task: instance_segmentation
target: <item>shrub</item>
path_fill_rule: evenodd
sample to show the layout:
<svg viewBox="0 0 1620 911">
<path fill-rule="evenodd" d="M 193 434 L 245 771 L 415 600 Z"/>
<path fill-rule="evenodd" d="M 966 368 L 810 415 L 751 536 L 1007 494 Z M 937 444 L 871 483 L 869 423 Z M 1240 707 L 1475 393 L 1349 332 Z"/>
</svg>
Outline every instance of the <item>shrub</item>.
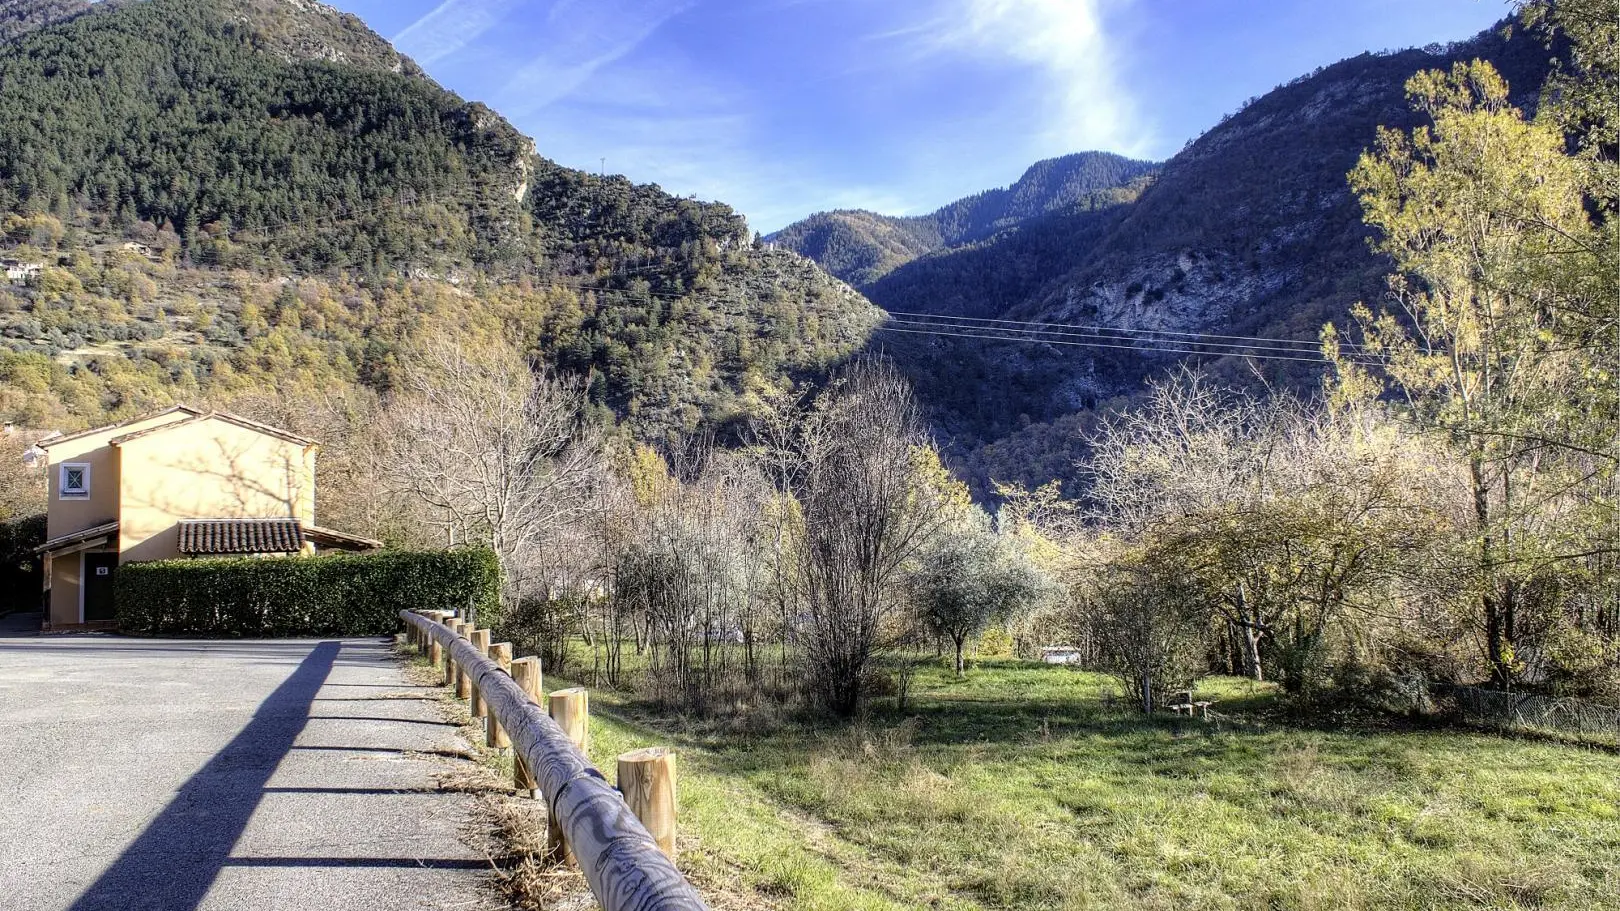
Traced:
<svg viewBox="0 0 1620 911">
<path fill-rule="evenodd" d="M 344 636 L 382 635 L 398 629 L 401 609 L 476 609 L 482 624 L 491 624 L 499 618 L 499 569 L 493 552 L 471 549 L 445 552 L 385 551 L 377 554 L 324 556 L 309 558 L 232 558 L 134 563 L 119 567 L 115 589 L 118 622 L 123 631 L 233 637 Z"/>
<path fill-rule="evenodd" d="M 42 513 L 0 522 L 0 616 L 18 610 L 34 610 L 39 608 L 41 601 L 40 559 L 33 553 L 33 548 L 43 543 L 46 536 L 46 517 Z"/>
</svg>

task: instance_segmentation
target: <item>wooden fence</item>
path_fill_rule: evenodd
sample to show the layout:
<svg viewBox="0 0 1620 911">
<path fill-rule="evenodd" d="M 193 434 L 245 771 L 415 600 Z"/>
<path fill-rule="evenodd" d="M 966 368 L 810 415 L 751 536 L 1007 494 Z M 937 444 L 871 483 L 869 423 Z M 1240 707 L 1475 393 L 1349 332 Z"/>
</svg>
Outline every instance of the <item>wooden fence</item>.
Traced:
<svg viewBox="0 0 1620 911">
<path fill-rule="evenodd" d="M 410 641 L 451 670 L 450 683 L 465 681 L 457 690 L 475 709 L 488 715 L 491 739 L 509 743 L 522 775 L 528 778 L 546 800 L 553 828 L 578 864 L 603 911 L 703 911 L 707 907 L 618 791 L 608 783 L 569 736 L 536 702 L 538 679 L 531 690 L 520 684 L 500 662 L 490 659 L 491 643 L 481 649 L 463 631 L 469 627 L 451 616 L 401 611 Z M 657 790 L 639 775 L 634 789 L 643 794 Z M 672 843 L 673 819 L 661 834 Z M 673 805 L 672 781 L 666 799 Z M 510 651 L 496 655 L 510 661 Z M 621 775 L 626 763 L 627 755 L 620 760 Z"/>
</svg>

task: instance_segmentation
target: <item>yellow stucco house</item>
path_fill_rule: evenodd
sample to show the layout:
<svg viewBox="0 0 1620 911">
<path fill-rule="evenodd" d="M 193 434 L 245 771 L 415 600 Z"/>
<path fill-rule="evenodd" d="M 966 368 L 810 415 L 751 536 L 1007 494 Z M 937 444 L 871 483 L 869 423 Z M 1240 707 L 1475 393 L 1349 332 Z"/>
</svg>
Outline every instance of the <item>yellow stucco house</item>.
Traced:
<svg viewBox="0 0 1620 911">
<path fill-rule="evenodd" d="M 370 550 L 381 543 L 319 527 L 315 522 L 315 441 L 234 415 L 181 406 L 110 426 L 52 438 L 39 443 L 48 455 L 47 541 L 37 551 L 43 556 L 47 630 L 112 623 L 114 571 L 120 563 L 199 556 L 248 555 L 293 555 L 323 549 Z"/>
</svg>

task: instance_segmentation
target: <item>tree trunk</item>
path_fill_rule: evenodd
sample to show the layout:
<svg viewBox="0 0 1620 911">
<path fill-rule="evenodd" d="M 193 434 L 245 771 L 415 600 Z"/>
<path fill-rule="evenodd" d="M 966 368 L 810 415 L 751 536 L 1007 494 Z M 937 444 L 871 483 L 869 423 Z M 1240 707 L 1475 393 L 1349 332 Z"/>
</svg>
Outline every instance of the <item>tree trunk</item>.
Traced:
<svg viewBox="0 0 1620 911">
<path fill-rule="evenodd" d="M 956 674 L 959 678 L 965 676 L 964 654 L 965 636 L 953 634 L 952 638 L 955 648 L 955 670 Z"/>
<path fill-rule="evenodd" d="M 1497 590 L 1495 546 L 1490 527 L 1491 518 L 1489 495 L 1489 482 L 1484 473 L 1483 458 L 1476 453 L 1470 457 L 1469 469 L 1477 523 L 1480 534 L 1481 606 L 1484 621 L 1487 655 L 1493 685 L 1504 689 L 1510 686 L 1513 678 L 1511 632 L 1508 628 L 1503 602 Z"/>
<path fill-rule="evenodd" d="M 1262 634 L 1260 630 L 1252 625 L 1245 624 L 1240 627 L 1240 639 L 1243 651 L 1246 674 L 1256 681 L 1265 681 L 1259 646 Z"/>
</svg>

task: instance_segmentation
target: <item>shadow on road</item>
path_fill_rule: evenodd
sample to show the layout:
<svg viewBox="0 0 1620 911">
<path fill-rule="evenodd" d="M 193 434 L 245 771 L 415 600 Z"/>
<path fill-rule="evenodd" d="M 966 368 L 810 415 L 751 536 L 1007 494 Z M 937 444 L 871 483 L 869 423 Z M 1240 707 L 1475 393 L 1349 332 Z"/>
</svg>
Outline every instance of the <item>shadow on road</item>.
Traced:
<svg viewBox="0 0 1620 911">
<path fill-rule="evenodd" d="M 14 638 L 35 637 L 40 634 L 44 613 L 40 611 L 22 611 L 0 616 L 0 638 Z"/>
<path fill-rule="evenodd" d="M 313 700 L 330 673 L 342 646 L 337 642 L 321 642 L 264 702 L 244 729 L 181 787 L 176 796 L 120 857 L 74 903 L 68 911 L 127 911 L 131 909 L 162 909 L 166 911 L 192 911 L 198 907 L 223 867 L 237 863 L 228 858 L 263 796 L 267 782 L 306 725 Z"/>
</svg>

